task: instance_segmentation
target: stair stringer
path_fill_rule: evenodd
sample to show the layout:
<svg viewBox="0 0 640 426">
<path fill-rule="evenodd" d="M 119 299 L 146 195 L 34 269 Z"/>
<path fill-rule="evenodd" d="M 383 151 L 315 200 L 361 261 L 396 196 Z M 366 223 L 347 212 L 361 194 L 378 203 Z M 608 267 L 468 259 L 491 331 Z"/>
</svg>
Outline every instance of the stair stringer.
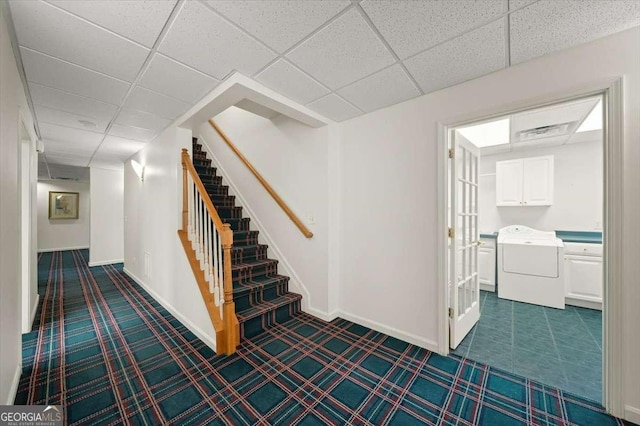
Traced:
<svg viewBox="0 0 640 426">
<path fill-rule="evenodd" d="M 270 250 L 272 250 L 276 258 L 279 262 L 279 267 L 283 268 L 286 275 L 290 277 L 289 285 L 293 287 L 293 291 L 302 295 L 301 307 L 303 311 L 317 316 L 322 318 L 328 316 L 324 313 L 311 307 L 311 297 L 309 292 L 296 272 L 277 245 L 274 240 L 257 217 L 250 205 L 242 195 L 238 188 L 217 157 L 210 148 L 205 138 L 200 133 L 198 140 L 205 150 L 215 163 L 215 167 L 221 171 L 221 174 L 231 190 L 236 197 L 236 201 L 243 207 L 243 210 L 255 225 L 260 234 L 258 238 L 263 237 Z"/>
</svg>

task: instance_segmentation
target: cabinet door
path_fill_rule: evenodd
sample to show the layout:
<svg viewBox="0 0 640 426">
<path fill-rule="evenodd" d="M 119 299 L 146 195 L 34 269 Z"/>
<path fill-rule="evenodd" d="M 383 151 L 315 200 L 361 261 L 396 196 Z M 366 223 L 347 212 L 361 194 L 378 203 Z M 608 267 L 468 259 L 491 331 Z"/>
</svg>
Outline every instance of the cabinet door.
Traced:
<svg viewBox="0 0 640 426">
<path fill-rule="evenodd" d="M 591 256 L 565 256 L 564 263 L 566 292 L 568 297 L 596 302 L 602 302 L 603 284 L 603 263 L 601 257 Z"/>
<path fill-rule="evenodd" d="M 496 259 L 495 254 L 495 248 L 489 248 L 479 247 L 478 252 L 478 266 L 479 280 L 482 284 L 495 285 L 495 263 Z"/>
<path fill-rule="evenodd" d="M 523 160 L 523 204 L 529 206 L 542 206 L 551 205 L 553 201 L 553 171 L 554 167 L 553 160 L 553 156 L 529 158 Z"/>
<path fill-rule="evenodd" d="M 522 191 L 523 175 L 523 161 L 519 159 L 506 161 L 496 162 L 496 206 L 518 206 L 522 205 L 523 195 Z"/>
</svg>

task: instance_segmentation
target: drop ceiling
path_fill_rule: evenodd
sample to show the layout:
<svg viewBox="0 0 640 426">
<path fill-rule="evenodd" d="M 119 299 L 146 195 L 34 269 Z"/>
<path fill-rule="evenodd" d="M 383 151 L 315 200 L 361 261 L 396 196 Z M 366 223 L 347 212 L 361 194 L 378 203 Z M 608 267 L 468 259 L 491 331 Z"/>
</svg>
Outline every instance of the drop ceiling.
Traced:
<svg viewBox="0 0 640 426">
<path fill-rule="evenodd" d="M 42 160 L 51 165 L 95 166 L 117 168 L 235 70 L 335 121 L 342 121 L 550 53 L 640 25 L 640 2 L 633 0 L 478 0 L 474 1 L 350 0 L 301 1 L 99 0 L 88 1 L 66 0 L 29 1 L 8 0 L 19 50 L 45 152 Z"/>
</svg>

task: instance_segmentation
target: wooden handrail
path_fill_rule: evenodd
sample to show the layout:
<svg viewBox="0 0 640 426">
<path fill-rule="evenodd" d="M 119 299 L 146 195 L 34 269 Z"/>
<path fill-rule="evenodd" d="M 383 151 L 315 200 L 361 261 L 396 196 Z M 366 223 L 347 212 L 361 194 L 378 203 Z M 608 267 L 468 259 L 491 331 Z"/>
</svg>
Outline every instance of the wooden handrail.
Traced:
<svg viewBox="0 0 640 426">
<path fill-rule="evenodd" d="M 279 206 L 294 223 L 306 238 L 310 238 L 313 237 L 313 233 L 309 230 L 295 214 L 262 176 L 253 166 L 248 160 L 230 140 L 222 130 L 217 125 L 213 120 L 209 120 L 209 123 L 212 127 L 226 143 L 229 147 L 239 158 L 258 180 Z"/>
<path fill-rule="evenodd" d="M 223 223 L 209 196 L 207 191 L 190 159 L 187 149 L 182 149 L 181 157 L 183 185 L 182 229 L 178 233 L 186 253 L 216 332 L 216 352 L 230 355 L 235 352 L 236 348 L 240 343 L 239 323 L 237 319 L 233 297 L 232 270 L 231 266 L 233 239 L 233 232 L 228 223 Z M 188 174 L 200 196 L 219 235 L 223 253 L 222 258 L 224 302 L 222 308 L 222 319 L 220 309 L 216 305 L 213 297 L 205 281 L 205 277 L 195 253 L 190 244 L 188 224 L 189 220 L 189 193 Z"/>
</svg>

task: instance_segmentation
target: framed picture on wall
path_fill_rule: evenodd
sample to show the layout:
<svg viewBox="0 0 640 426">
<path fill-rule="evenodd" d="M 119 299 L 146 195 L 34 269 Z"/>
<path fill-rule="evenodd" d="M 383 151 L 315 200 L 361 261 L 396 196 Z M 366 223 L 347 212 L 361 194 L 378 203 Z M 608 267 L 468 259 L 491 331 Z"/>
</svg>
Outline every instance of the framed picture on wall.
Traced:
<svg viewBox="0 0 640 426">
<path fill-rule="evenodd" d="M 79 192 L 61 192 L 49 191 L 49 219 L 55 220 L 58 219 L 78 219 L 79 203 Z"/>
</svg>

